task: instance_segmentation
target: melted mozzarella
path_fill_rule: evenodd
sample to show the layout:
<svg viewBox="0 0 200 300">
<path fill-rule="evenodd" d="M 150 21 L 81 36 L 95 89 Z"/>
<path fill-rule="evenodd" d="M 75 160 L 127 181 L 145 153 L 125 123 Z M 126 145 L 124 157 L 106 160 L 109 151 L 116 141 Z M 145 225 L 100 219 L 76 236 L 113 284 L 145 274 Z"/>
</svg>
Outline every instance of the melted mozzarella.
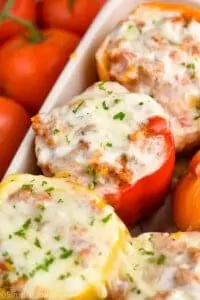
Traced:
<svg viewBox="0 0 200 300">
<path fill-rule="evenodd" d="M 55 109 L 51 113 L 38 115 L 33 123 L 33 126 L 36 132 L 36 153 L 39 165 L 44 169 L 47 167 L 51 174 L 56 174 L 62 172 L 68 173 L 73 178 L 85 184 L 90 184 L 92 175 L 88 170 L 88 166 L 97 165 L 96 183 L 98 188 L 104 192 L 117 189 L 117 182 L 102 171 L 105 169 L 115 170 L 116 174 L 122 172 L 123 168 L 121 161 L 122 157 L 125 157 L 126 163 L 126 171 L 130 174 L 127 184 L 132 184 L 141 178 L 158 170 L 165 160 L 165 142 L 163 136 L 146 136 L 143 128 L 151 117 L 160 116 L 166 119 L 166 116 L 163 110 L 151 97 L 141 94 L 130 94 L 124 88 L 117 84 L 100 82 L 81 95 L 73 99 L 68 105 Z M 130 140 L 130 136 L 141 133 L 138 139 L 135 141 Z"/>
<path fill-rule="evenodd" d="M 200 292 L 200 273 L 199 269 L 200 237 L 199 233 L 188 233 L 169 234 L 155 233 L 151 233 L 143 234 L 128 243 L 126 249 L 117 262 L 110 280 L 109 285 L 111 293 L 111 299 L 130 300 L 155 300 L 159 299 L 170 300 L 198 300 Z"/>
<path fill-rule="evenodd" d="M 171 122 L 171 127 L 174 134 L 177 150 L 179 151 L 186 147 L 199 142 L 200 122 L 199 112 L 200 86 L 200 23 L 192 19 L 186 22 L 181 12 L 165 11 L 161 10 L 157 7 L 150 7 L 147 5 L 141 5 L 107 37 L 103 46 L 97 54 L 97 60 L 101 60 L 101 52 L 103 51 L 102 55 L 106 55 L 108 61 L 110 78 L 117 80 L 131 91 L 135 92 L 146 93 L 153 96 L 165 109 L 170 116 Z"/>
<path fill-rule="evenodd" d="M 0 277 L 0 286 L 3 287 L 7 281 L 11 284 L 10 291 L 15 292 L 16 284 L 20 299 L 46 299 L 50 300 L 69 299 L 96 299 L 107 296 L 105 284 L 106 277 L 110 271 L 119 251 L 123 245 L 123 240 L 126 234 L 126 229 L 115 214 L 110 206 L 106 205 L 93 194 L 62 179 L 49 179 L 42 176 L 23 175 L 9 176 L 2 184 L 0 190 Z M 8 270 L 2 267 L 5 262 L 9 262 Z M 20 288 L 19 279 L 25 279 L 23 284 Z"/>
</svg>

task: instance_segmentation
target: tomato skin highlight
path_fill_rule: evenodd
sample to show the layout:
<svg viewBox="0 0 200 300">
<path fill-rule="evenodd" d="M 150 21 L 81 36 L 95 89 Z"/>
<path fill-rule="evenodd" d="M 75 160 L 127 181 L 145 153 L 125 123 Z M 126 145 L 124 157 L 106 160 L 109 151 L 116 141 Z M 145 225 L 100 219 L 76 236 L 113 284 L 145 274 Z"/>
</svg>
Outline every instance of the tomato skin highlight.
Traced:
<svg viewBox="0 0 200 300">
<path fill-rule="evenodd" d="M 128 226 L 133 225 L 142 218 L 150 215 L 156 211 L 163 203 L 166 195 L 170 187 L 173 172 L 175 164 L 175 149 L 174 140 L 172 135 L 169 131 L 166 126 L 166 121 L 160 117 L 156 117 L 149 120 L 150 130 L 151 134 L 157 135 L 159 131 L 162 136 L 164 136 L 165 140 L 166 149 L 165 150 L 166 158 L 164 162 L 159 169 L 155 172 L 147 176 L 140 179 L 134 184 L 120 190 L 115 194 L 109 194 L 105 195 L 105 198 L 109 204 L 111 204 L 115 209 L 117 213 L 121 218 Z M 151 131 L 153 127 L 154 131 Z M 147 131 L 148 133 L 148 126 Z"/>
<path fill-rule="evenodd" d="M 42 25 L 46 28 L 57 28 L 62 29 L 69 30 L 78 34 L 83 35 L 95 17 L 98 12 L 102 7 L 105 4 L 106 0 L 72 0 L 74 1 L 66 0 L 43 0 L 41 4 L 41 21 Z"/>
<path fill-rule="evenodd" d="M 0 50 L 0 84 L 4 94 L 6 96 L 14 99 L 27 109 L 31 115 L 37 113 L 39 109 L 55 82 L 66 63 L 71 53 L 75 48 L 79 42 L 79 37 L 72 33 L 51 29 L 42 32 L 44 39 L 43 41 L 36 43 L 32 43 L 26 40 L 23 36 L 19 36 L 9 41 L 2 46 Z"/>
<path fill-rule="evenodd" d="M 177 227 L 181 230 L 186 231 L 190 230 L 191 231 L 200 231 L 200 150 L 194 156 L 191 161 L 189 165 L 188 170 L 186 174 L 180 181 L 177 185 L 174 192 L 173 197 L 173 213 L 175 222 Z"/>
<path fill-rule="evenodd" d="M 13 15 L 32 22 L 35 22 L 36 18 L 36 5 L 34 0 L 15 0 L 14 4 L 10 11 L 11 14 Z M 24 27 L 17 24 L 10 20 L 7 19 L 1 23 L 0 26 L 0 44 L 4 43 L 5 41 L 14 36 L 24 31 Z M 0 0 L 0 15 L 4 4 L 7 2 L 4 0 Z"/>
<path fill-rule="evenodd" d="M 0 138 L 0 146 L 1 150 L 0 155 L 0 178 L 2 178 L 6 171 L 23 138 L 27 131 L 29 127 L 30 123 L 30 119 L 28 115 L 24 109 L 20 105 L 9 99 L 0 96 L 0 133 L 1 131 Z"/>
</svg>

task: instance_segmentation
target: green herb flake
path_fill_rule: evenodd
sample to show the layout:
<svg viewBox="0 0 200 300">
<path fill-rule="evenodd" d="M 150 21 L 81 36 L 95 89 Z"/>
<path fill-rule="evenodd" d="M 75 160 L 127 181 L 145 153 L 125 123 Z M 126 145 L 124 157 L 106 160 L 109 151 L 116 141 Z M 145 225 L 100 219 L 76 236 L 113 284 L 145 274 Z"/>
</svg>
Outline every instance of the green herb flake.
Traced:
<svg viewBox="0 0 200 300">
<path fill-rule="evenodd" d="M 51 196 L 51 192 L 55 191 L 54 190 L 54 188 L 52 187 L 50 187 L 46 189 L 45 192 L 50 196 Z"/>
<path fill-rule="evenodd" d="M 116 104 L 118 104 L 121 100 L 117 98 L 114 100 L 115 105 Z"/>
<path fill-rule="evenodd" d="M 14 233 L 15 235 L 24 239 L 26 239 L 26 233 L 29 228 L 31 224 L 31 219 L 29 218 L 22 226 L 22 228 Z"/>
<path fill-rule="evenodd" d="M 54 239 L 57 241 L 60 241 L 61 237 L 60 235 L 56 235 L 55 237 L 54 235 Z"/>
<path fill-rule="evenodd" d="M 58 201 L 58 203 L 63 203 L 64 201 L 64 200 L 60 198 Z"/>
<path fill-rule="evenodd" d="M 89 223 L 90 226 L 93 226 L 95 222 L 95 218 L 93 217 L 92 217 L 90 222 Z"/>
<path fill-rule="evenodd" d="M 90 190 L 94 190 L 95 186 L 94 182 L 92 182 L 88 184 L 88 189 Z"/>
<path fill-rule="evenodd" d="M 33 184 L 25 184 L 23 185 L 22 186 L 22 190 L 28 190 L 32 191 L 33 189 Z"/>
<path fill-rule="evenodd" d="M 142 102 L 139 103 L 140 107 L 141 106 L 145 104 Z"/>
<path fill-rule="evenodd" d="M 133 24 L 128 24 L 128 30 L 131 30 L 133 28 Z"/>
<path fill-rule="evenodd" d="M 125 113 L 121 112 L 118 113 L 113 116 L 114 121 L 115 120 L 123 120 L 125 117 Z"/>
<path fill-rule="evenodd" d="M 42 181 L 42 184 L 41 185 L 43 186 L 49 183 L 46 182 L 48 181 Z"/>
<path fill-rule="evenodd" d="M 34 245 L 39 248 L 42 248 L 41 244 L 38 238 L 36 238 L 34 242 Z"/>
<path fill-rule="evenodd" d="M 57 135 L 59 132 L 59 130 L 58 129 L 54 129 L 53 131 L 53 135 Z"/>
<path fill-rule="evenodd" d="M 23 254 L 25 258 L 27 258 L 30 253 L 30 250 L 27 250 L 26 252 L 25 250 Z"/>
<path fill-rule="evenodd" d="M 140 248 L 139 250 L 141 255 L 154 255 L 154 252 L 152 251 L 147 250 L 143 248 Z"/>
<path fill-rule="evenodd" d="M 69 273 L 65 273 L 67 274 L 61 274 L 58 279 L 61 280 L 65 280 L 65 279 L 70 277 L 72 275 Z"/>
<path fill-rule="evenodd" d="M 134 281 L 131 275 L 129 274 L 131 273 L 127 273 L 125 274 L 128 280 L 128 281 L 133 283 Z"/>
<path fill-rule="evenodd" d="M 84 103 L 84 101 L 81 101 L 73 111 L 73 112 L 75 115 Z"/>
<path fill-rule="evenodd" d="M 66 136 L 65 139 L 66 137 L 66 141 L 69 145 L 71 141 L 70 140 L 67 134 Z"/>
<path fill-rule="evenodd" d="M 96 169 L 92 166 L 88 166 L 86 172 L 87 170 L 88 175 L 92 177 L 92 182 L 95 186 L 97 183 L 97 173 Z"/>
<path fill-rule="evenodd" d="M 109 222 L 110 221 L 112 217 L 112 213 L 109 214 L 102 219 L 102 222 L 105 223 Z"/>
<path fill-rule="evenodd" d="M 13 265 L 13 261 L 8 252 L 7 251 L 3 253 L 2 254 L 2 255 L 8 263 Z"/>
<path fill-rule="evenodd" d="M 12 234 L 9 234 L 9 239 L 12 239 Z"/>
<path fill-rule="evenodd" d="M 75 260 L 74 263 L 75 265 L 79 265 L 80 264 L 78 260 Z"/>
<path fill-rule="evenodd" d="M 157 260 L 156 264 L 159 265 L 163 265 L 166 261 L 166 256 L 163 254 L 161 254 L 157 259 Z"/>
<path fill-rule="evenodd" d="M 48 272 L 49 270 L 50 265 L 54 262 L 55 258 L 52 256 L 45 258 L 43 263 L 38 265 L 37 266 L 35 271 L 41 270 L 42 271 Z"/>
<path fill-rule="evenodd" d="M 84 275 L 83 274 L 79 275 L 81 276 L 81 279 L 85 281 L 86 279 Z"/>
<path fill-rule="evenodd" d="M 107 147 L 112 147 L 113 146 L 112 143 L 108 142 L 106 144 Z"/>
<path fill-rule="evenodd" d="M 102 106 L 104 110 L 108 110 L 109 108 L 104 100 L 102 103 Z"/>
<path fill-rule="evenodd" d="M 105 91 L 106 90 L 105 87 L 105 81 L 103 81 L 98 84 L 99 89 Z"/>
<path fill-rule="evenodd" d="M 60 249 L 61 253 L 59 257 L 61 258 L 59 259 L 66 259 L 70 257 L 71 255 L 72 257 L 73 251 L 65 248 L 66 247 L 61 247 Z"/>
<path fill-rule="evenodd" d="M 44 205 L 40 204 L 39 203 L 38 207 L 43 213 L 45 210 L 45 209 Z"/>
<path fill-rule="evenodd" d="M 9 279 L 8 273 L 7 273 L 5 274 L 4 274 L 2 278 L 4 282 L 7 282 Z"/>
<path fill-rule="evenodd" d="M 34 220 L 35 222 L 40 223 L 42 220 L 42 215 L 39 215 L 35 217 Z"/>
</svg>

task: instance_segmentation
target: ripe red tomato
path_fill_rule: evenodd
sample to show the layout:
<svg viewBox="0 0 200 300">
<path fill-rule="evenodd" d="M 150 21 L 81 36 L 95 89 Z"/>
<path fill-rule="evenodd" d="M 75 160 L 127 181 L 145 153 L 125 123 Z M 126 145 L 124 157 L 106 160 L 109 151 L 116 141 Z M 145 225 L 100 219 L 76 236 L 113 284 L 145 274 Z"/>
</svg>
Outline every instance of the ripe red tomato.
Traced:
<svg viewBox="0 0 200 300">
<path fill-rule="evenodd" d="M 83 35 L 98 12 L 107 0 L 48 0 L 43 0 L 41 4 L 41 22 L 45 28 L 59 28 L 69 30 L 77 33 Z"/>
<path fill-rule="evenodd" d="M 52 30 L 43 31 L 39 39 L 31 42 L 26 38 L 19 36 L 5 43 L 0 50 L 0 86 L 4 95 L 14 99 L 24 106 L 31 114 L 35 114 L 39 109 L 56 80 L 66 63 L 71 53 L 79 42 L 79 37 L 72 33 L 52 29 Z"/>
<path fill-rule="evenodd" d="M 28 129 L 30 121 L 29 117 L 25 110 L 18 104 L 11 100 L 7 99 L 3 97 L 0 97 L 0 133 L 1 131 L 0 138 L 0 147 L 1 151 L 0 156 L 0 178 L 2 178 L 8 167 L 23 138 Z"/>
<path fill-rule="evenodd" d="M 13 15 L 19 17 L 23 19 L 31 21 L 35 21 L 36 17 L 36 8 L 35 1 L 33 0 L 12 0 L 14 1 L 9 1 L 12 5 L 11 4 L 11 9 L 8 11 Z M 20 32 L 24 31 L 24 27 L 6 18 L 6 20 L 2 20 L 0 24 L 0 44 L 1 44 L 9 38 L 14 36 Z M 5 7 L 5 5 L 9 2 L 5 0 L 0 0 L 0 18 L 1 20 Z"/>
<path fill-rule="evenodd" d="M 165 141 L 165 145 L 163 155 L 165 155 L 165 160 L 161 167 L 156 171 L 148 176 L 144 177 L 133 185 L 131 185 L 118 191 L 117 193 L 113 194 L 109 194 L 105 195 L 105 199 L 113 206 L 118 214 L 124 222 L 128 225 L 132 225 L 142 218 L 151 215 L 157 209 L 162 205 L 170 185 L 175 162 L 175 149 L 174 140 L 171 133 L 166 125 L 166 121 L 162 118 L 158 117 L 155 117 L 150 119 L 147 125 L 146 129 L 149 135 L 163 135 Z"/>
</svg>

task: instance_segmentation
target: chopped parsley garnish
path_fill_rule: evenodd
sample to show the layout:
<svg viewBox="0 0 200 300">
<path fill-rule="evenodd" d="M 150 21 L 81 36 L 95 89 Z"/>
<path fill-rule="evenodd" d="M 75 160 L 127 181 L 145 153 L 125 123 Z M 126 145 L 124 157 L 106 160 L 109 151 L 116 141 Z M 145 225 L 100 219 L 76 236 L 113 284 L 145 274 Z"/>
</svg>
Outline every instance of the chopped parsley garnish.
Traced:
<svg viewBox="0 0 200 300">
<path fill-rule="evenodd" d="M 94 186 L 97 184 L 97 172 L 94 167 L 90 166 L 87 167 L 87 173 L 90 174 L 88 175 L 92 177 L 92 182 Z"/>
<path fill-rule="evenodd" d="M 33 184 L 24 184 L 23 186 L 22 184 L 22 189 L 25 190 L 31 190 L 31 192 L 33 188 Z"/>
<path fill-rule="evenodd" d="M 38 238 L 36 238 L 34 242 L 34 245 L 39 248 L 43 248 L 41 246 L 41 244 Z"/>
<path fill-rule="evenodd" d="M 154 252 L 152 251 L 147 250 L 143 248 L 140 248 L 139 250 L 142 256 L 143 255 L 154 255 Z"/>
<path fill-rule="evenodd" d="M 58 201 L 58 203 L 63 203 L 64 201 L 64 200 L 60 198 Z"/>
<path fill-rule="evenodd" d="M 94 190 L 95 186 L 94 182 L 92 182 L 88 184 L 88 189 L 90 190 Z"/>
<path fill-rule="evenodd" d="M 133 26 L 132 24 L 128 24 L 128 30 L 130 30 L 134 27 Z"/>
<path fill-rule="evenodd" d="M 76 114 L 80 108 L 84 103 L 84 101 L 82 101 L 82 103 L 81 101 L 73 111 L 74 114 Z"/>
<path fill-rule="evenodd" d="M 142 102 L 139 103 L 140 107 L 141 106 L 145 104 Z"/>
<path fill-rule="evenodd" d="M 119 103 L 121 100 L 117 98 L 114 100 L 115 105 L 116 104 Z"/>
<path fill-rule="evenodd" d="M 65 273 L 67 274 L 61 274 L 58 279 L 61 280 L 63 280 L 71 276 L 71 274 L 69 273 Z"/>
<path fill-rule="evenodd" d="M 42 184 L 41 185 L 43 186 L 47 184 L 47 181 L 42 181 Z"/>
<path fill-rule="evenodd" d="M 93 226 L 95 221 L 95 219 L 96 218 L 92 217 L 90 222 L 89 223 L 90 226 Z"/>
<path fill-rule="evenodd" d="M 106 90 L 105 87 L 105 81 L 103 81 L 98 84 L 99 89 L 105 91 Z"/>
<path fill-rule="evenodd" d="M 26 239 L 26 233 L 29 228 L 31 224 L 31 219 L 29 218 L 22 226 L 22 228 L 14 233 L 16 236 Z"/>
<path fill-rule="evenodd" d="M 48 257 L 45 258 L 43 263 L 38 265 L 37 264 L 36 271 L 41 270 L 47 272 L 48 272 L 50 265 L 54 262 L 55 258 L 52 256 Z"/>
<path fill-rule="evenodd" d="M 51 196 L 51 192 L 55 190 L 54 189 L 53 187 L 50 187 L 46 189 L 45 192 L 50 196 Z"/>
<path fill-rule="evenodd" d="M 67 134 L 66 137 L 66 141 L 69 145 L 70 143 L 70 141 Z"/>
<path fill-rule="evenodd" d="M 9 279 L 9 277 L 7 273 L 5 274 L 4 274 L 2 278 L 4 282 L 8 281 Z"/>
<path fill-rule="evenodd" d="M 9 239 L 12 239 L 12 234 L 9 234 Z"/>
<path fill-rule="evenodd" d="M 102 103 L 102 106 L 104 110 L 108 110 L 109 108 L 104 100 Z"/>
<path fill-rule="evenodd" d="M 40 204 L 39 203 L 38 207 L 41 211 L 45 211 L 45 209 L 44 205 Z"/>
<path fill-rule="evenodd" d="M 114 121 L 115 120 L 123 120 L 125 117 L 125 113 L 121 112 L 118 113 L 113 116 Z"/>
<path fill-rule="evenodd" d="M 126 273 L 126 275 L 127 279 L 131 282 L 135 282 L 134 281 L 132 277 L 129 273 Z"/>
<path fill-rule="evenodd" d="M 182 64 L 181 62 L 181 65 L 186 67 L 186 68 L 192 72 L 191 77 L 191 79 L 194 79 L 196 75 L 195 73 L 195 69 L 196 67 L 194 63 L 188 63 L 188 64 L 183 62 Z"/>
<path fill-rule="evenodd" d="M 10 256 L 8 252 L 7 251 L 1 254 L 3 255 L 1 256 L 5 257 L 6 261 L 10 264 L 13 264 L 13 261 Z"/>
<path fill-rule="evenodd" d="M 61 258 L 59 259 L 66 259 L 70 257 L 71 255 L 72 257 L 73 251 L 65 248 L 66 247 L 61 247 L 60 249 L 61 253 L 59 257 Z"/>
<path fill-rule="evenodd" d="M 107 147 L 112 147 L 112 143 L 108 142 L 106 144 Z"/>
<path fill-rule="evenodd" d="M 23 253 L 23 254 L 25 258 L 27 258 L 30 252 L 30 250 L 28 250 Z"/>
<path fill-rule="evenodd" d="M 40 223 L 42 219 L 42 215 L 39 215 L 35 217 L 34 220 L 35 222 Z"/>
<path fill-rule="evenodd" d="M 61 237 L 60 235 L 56 235 L 55 237 L 54 235 L 54 239 L 57 241 L 60 241 Z"/>
<path fill-rule="evenodd" d="M 109 222 L 112 217 L 112 213 L 109 214 L 101 220 L 103 221 L 101 222 L 105 223 Z"/>
<path fill-rule="evenodd" d="M 75 260 L 74 263 L 75 265 L 79 265 L 80 264 L 78 260 Z"/>
<path fill-rule="evenodd" d="M 59 133 L 59 130 L 58 129 L 54 129 L 53 132 L 54 136 L 55 135 Z"/>
<path fill-rule="evenodd" d="M 163 254 L 161 254 L 157 259 L 157 263 L 156 261 L 157 265 L 161 265 L 165 263 L 166 259 L 166 256 Z"/>
</svg>

